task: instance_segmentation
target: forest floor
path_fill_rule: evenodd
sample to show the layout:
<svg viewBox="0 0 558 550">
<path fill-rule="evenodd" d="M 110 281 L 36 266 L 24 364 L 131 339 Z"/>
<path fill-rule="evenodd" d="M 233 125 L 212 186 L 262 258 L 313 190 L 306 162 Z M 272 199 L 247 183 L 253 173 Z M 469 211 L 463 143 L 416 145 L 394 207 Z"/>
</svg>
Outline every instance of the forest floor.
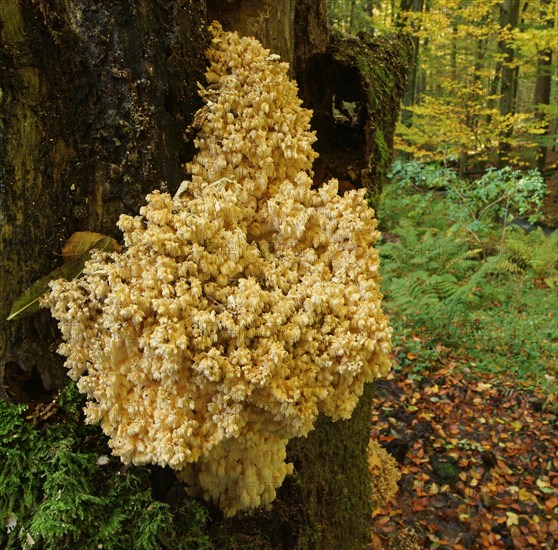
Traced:
<svg viewBox="0 0 558 550">
<path fill-rule="evenodd" d="M 373 407 L 373 436 L 398 459 L 402 475 L 399 492 L 392 504 L 373 514 L 371 550 L 386 548 L 491 549 L 555 549 L 558 539 L 558 416 L 555 403 L 549 407 L 543 396 L 519 384 L 512 376 L 504 379 L 476 372 L 461 359 L 441 361 L 433 372 L 421 377 L 409 369 L 396 371 L 389 378 L 379 382 Z"/>
</svg>

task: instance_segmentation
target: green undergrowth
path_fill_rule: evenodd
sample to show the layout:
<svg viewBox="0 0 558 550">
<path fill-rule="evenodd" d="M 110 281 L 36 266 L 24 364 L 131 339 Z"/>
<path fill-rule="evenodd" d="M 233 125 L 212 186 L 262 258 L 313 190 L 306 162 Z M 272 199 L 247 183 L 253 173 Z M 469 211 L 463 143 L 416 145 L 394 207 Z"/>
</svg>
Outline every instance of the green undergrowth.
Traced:
<svg viewBox="0 0 558 550">
<path fill-rule="evenodd" d="M 525 178 L 511 170 L 493 171 L 476 181 L 466 182 L 458 180 L 453 172 L 442 167 L 410 163 L 410 166 L 396 165 L 391 181 L 385 189 L 379 209 L 381 227 L 384 233 L 381 249 L 385 305 L 394 327 L 394 347 L 398 365 L 424 374 L 441 359 L 451 354 L 477 369 L 515 377 L 522 383 L 556 393 L 558 343 L 557 297 L 558 281 L 558 230 L 546 235 L 540 228 L 527 232 L 513 223 L 517 214 L 536 222 L 540 198 L 544 192 L 536 173 L 528 173 Z M 508 195 L 502 202 L 495 190 Z M 528 193 L 537 188 L 532 200 Z M 496 181 L 499 176 L 506 182 Z"/>
<path fill-rule="evenodd" d="M 195 501 L 185 499 L 175 508 L 153 498 L 149 468 L 126 467 L 116 458 L 112 457 L 99 428 L 85 425 L 81 413 L 83 401 L 71 383 L 52 404 L 37 406 L 33 412 L 25 405 L 12 405 L 0 400 L 0 515 L 2 522 L 0 533 L 0 548 L 17 548 L 64 549 L 68 548 L 139 549 L 171 548 L 176 549 L 203 549 L 212 547 L 206 533 L 207 511 Z"/>
</svg>

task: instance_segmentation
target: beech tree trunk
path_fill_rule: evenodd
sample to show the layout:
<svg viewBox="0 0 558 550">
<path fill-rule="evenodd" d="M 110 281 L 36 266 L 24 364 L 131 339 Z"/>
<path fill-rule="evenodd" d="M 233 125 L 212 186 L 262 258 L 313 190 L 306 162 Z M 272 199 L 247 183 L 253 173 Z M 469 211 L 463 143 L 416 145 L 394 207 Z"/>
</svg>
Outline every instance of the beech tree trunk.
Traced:
<svg viewBox="0 0 558 550">
<path fill-rule="evenodd" d="M 306 104 L 315 107 L 319 143 L 325 143 L 318 171 L 322 178 L 339 174 L 344 159 L 349 159 L 355 175 L 350 184 L 379 190 L 389 164 L 391 145 L 410 56 L 409 43 L 402 37 L 390 37 L 343 57 L 339 41 L 332 47 L 327 29 L 325 0 L 199 0 L 0 0 L 0 398 L 14 402 L 49 401 L 66 380 L 61 358 L 56 355 L 57 329 L 46 311 L 16 322 L 5 322 L 13 300 L 28 286 L 60 264 L 58 255 L 64 241 L 75 231 L 88 230 L 119 237 L 115 224 L 121 213 L 136 215 L 147 193 L 156 188 L 173 192 L 186 176 L 182 167 L 194 154 L 192 136 L 185 132 L 200 104 L 196 83 L 204 81 L 205 51 L 210 42 L 205 23 L 217 18 L 226 29 L 254 36 L 291 63 Z M 333 423 L 323 417 L 308 438 L 291 442 L 288 453 L 297 473 L 287 480 L 271 510 L 258 512 L 245 519 L 224 520 L 212 509 L 212 530 L 241 541 L 252 540 L 257 548 L 357 549 L 366 547 L 369 537 L 370 501 L 366 451 L 369 434 L 370 386 L 350 421 Z M 335 84 L 348 101 L 356 101 L 361 112 L 356 119 L 335 125 L 332 102 L 335 92 L 323 80 L 317 89 L 313 84 L 317 58 L 322 69 L 343 68 L 351 77 L 351 93 Z M 386 78 L 366 77 L 361 60 L 366 57 L 373 70 Z M 354 137 L 349 151 L 342 141 L 349 127 Z M 382 89 L 368 89 L 375 80 Z M 256 546 L 264 539 L 268 546 Z"/>
<path fill-rule="evenodd" d="M 0 5 L 0 165 L 3 171 L 0 192 L 1 244 L 0 291 L 0 377 L 3 397 L 26 400 L 25 387 L 38 393 L 33 384 L 16 383 L 21 377 L 40 375 L 47 391 L 65 381 L 60 358 L 49 348 L 55 338 L 54 326 L 46 312 L 20 321 L 4 322 L 14 300 L 25 288 L 58 265 L 61 246 L 74 231 L 89 230 L 117 236 L 115 223 L 121 213 L 137 214 L 146 194 L 154 188 L 175 189 L 184 177 L 182 165 L 193 153 L 193 147 L 182 136 L 200 102 L 195 82 L 203 80 L 204 51 L 210 41 L 204 29 L 205 11 L 201 3 L 140 0 L 122 2 L 90 0 L 1 0 Z"/>
<path fill-rule="evenodd" d="M 552 79 L 552 60 L 553 50 L 549 48 L 538 52 L 537 58 L 536 77 L 534 96 L 535 109 L 537 109 L 536 115 L 540 120 L 544 120 L 544 115 L 541 111 L 541 106 L 550 106 Z M 546 167 L 548 144 L 548 136 L 550 132 L 550 126 L 546 122 L 544 126 L 543 143 L 540 148 L 537 160 L 537 166 L 541 174 L 545 172 Z M 553 28 L 555 23 L 549 8 L 550 4 L 550 0 L 541 0 L 541 7 L 546 9 L 541 9 L 541 19 L 548 28 Z"/>
<path fill-rule="evenodd" d="M 409 77 L 403 99 L 403 111 L 401 121 L 405 126 L 412 126 L 412 112 L 404 108 L 413 106 L 416 102 L 416 98 L 419 58 L 420 54 L 420 40 L 418 36 L 414 35 L 412 39 L 414 50 L 412 63 L 410 69 Z M 401 0 L 400 5 L 401 12 L 408 12 L 419 13 L 423 10 L 424 0 Z M 412 25 L 417 31 L 420 25 L 413 22 Z M 402 21 L 399 26 L 403 26 Z"/>
<path fill-rule="evenodd" d="M 504 40 L 498 43 L 498 50 L 503 55 L 503 59 L 501 67 L 500 88 L 500 115 L 505 116 L 515 114 L 516 108 L 516 104 L 519 68 L 513 65 L 515 54 L 514 48 Z M 507 28 L 511 31 L 518 27 L 519 19 L 520 0 L 504 0 L 501 5 L 500 10 L 500 24 L 501 28 Z M 511 150 L 509 139 L 512 133 L 512 127 L 504 130 L 500 133 L 499 156 L 499 164 L 501 168 L 507 164 Z"/>
</svg>

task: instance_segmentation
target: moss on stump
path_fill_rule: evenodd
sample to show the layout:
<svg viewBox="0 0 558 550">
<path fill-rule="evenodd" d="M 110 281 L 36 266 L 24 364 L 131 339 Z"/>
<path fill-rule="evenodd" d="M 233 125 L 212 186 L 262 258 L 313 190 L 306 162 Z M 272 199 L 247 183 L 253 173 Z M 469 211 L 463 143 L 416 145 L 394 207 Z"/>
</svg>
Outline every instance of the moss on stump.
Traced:
<svg viewBox="0 0 558 550">
<path fill-rule="evenodd" d="M 390 34 L 378 37 L 364 32 L 355 37 L 335 32 L 331 37 L 327 50 L 312 57 L 298 76 L 306 106 L 314 110 L 312 125 L 316 129 L 318 140 L 316 150 L 321 154 L 315 165 L 317 184 L 332 177 L 339 178 L 344 189 L 367 188 L 373 205 L 377 202 L 392 160 L 393 137 L 411 61 L 412 43 L 406 34 Z"/>
</svg>

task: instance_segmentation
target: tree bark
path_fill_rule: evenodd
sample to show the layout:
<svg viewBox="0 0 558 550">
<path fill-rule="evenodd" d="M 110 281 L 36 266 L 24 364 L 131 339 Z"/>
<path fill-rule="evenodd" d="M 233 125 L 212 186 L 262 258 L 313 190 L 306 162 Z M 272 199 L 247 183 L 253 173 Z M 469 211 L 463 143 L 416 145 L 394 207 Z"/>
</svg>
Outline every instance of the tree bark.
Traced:
<svg viewBox="0 0 558 550">
<path fill-rule="evenodd" d="M 317 108 L 315 123 L 319 140 L 326 142 L 327 125 L 333 120 L 331 87 L 324 91 L 327 81 L 312 86 L 313 71 L 319 66 L 330 71 L 341 66 L 351 76 L 362 110 L 350 152 L 338 138 L 323 146 L 322 170 L 325 165 L 329 175 L 338 175 L 344 159 L 351 158 L 357 175 L 354 184 L 380 190 L 391 153 L 391 142 L 408 67 L 409 45 L 402 37 L 392 37 L 375 44 L 369 42 L 356 52 L 356 44 L 329 41 L 324 0 L 246 0 L 194 2 L 183 0 L 2 0 L 0 7 L 0 253 L 0 398 L 14 402 L 48 401 L 66 379 L 61 358 L 56 355 L 56 327 L 46 312 L 14 322 L 5 321 L 14 299 L 33 282 L 57 266 L 60 246 L 76 230 L 91 230 L 118 237 L 115 223 L 121 213 L 136 215 L 147 193 L 156 188 L 174 192 L 186 175 L 182 167 L 194 154 L 193 137 L 185 132 L 200 104 L 196 82 L 203 82 L 205 66 L 204 52 L 208 45 L 207 20 L 219 19 L 227 29 L 255 36 L 290 63 L 301 82 L 301 94 L 306 104 Z M 364 549 L 369 539 L 370 499 L 365 450 L 369 435 L 369 405 L 372 388 L 368 387 L 351 421 L 333 423 L 323 417 L 308 438 L 290 442 L 289 458 L 296 466 L 296 474 L 284 484 L 271 510 L 254 513 L 249 517 L 225 521 L 212 509 L 212 532 L 229 535 L 243 545 L 249 539 L 261 548 Z"/>
<path fill-rule="evenodd" d="M 5 399 L 23 388 L 9 388 L 12 377 L 20 378 L 23 373 L 38 372 L 47 390 L 58 386 L 64 378 L 60 359 L 47 347 L 56 334 L 46 312 L 31 318 L 9 323 L 4 322 L 14 299 L 35 280 L 48 273 L 58 262 L 57 255 L 65 239 L 74 231 L 88 229 L 116 236 L 115 223 L 121 213 L 136 214 L 148 191 L 157 188 L 175 189 L 184 176 L 181 166 L 193 153 L 193 146 L 184 141 L 183 134 L 199 104 L 196 82 L 203 80 L 204 52 L 209 40 L 203 28 L 206 13 L 201 3 L 139 0 L 124 2 L 88 0 L 2 0 L 0 7 L 1 30 L 0 117 L 0 165 L 3 171 L 0 192 L 1 242 L 0 291 L 0 388 Z"/>
<path fill-rule="evenodd" d="M 375 206 L 381 192 L 385 178 L 391 164 L 394 133 L 399 114 L 399 107 L 412 58 L 413 47 L 409 36 L 402 33 L 378 37 L 361 32 L 357 37 L 347 37 L 334 32 L 325 51 L 309 57 L 305 65 L 297 71 L 301 95 L 306 105 L 314 111 L 312 122 L 318 138 L 315 148 L 321 154 L 314 165 L 316 186 L 324 179 L 334 177 L 340 180 L 342 191 L 358 188 L 367 188 L 371 203 Z"/>
<path fill-rule="evenodd" d="M 233 30 L 244 36 L 254 36 L 265 46 L 281 56 L 282 60 L 293 66 L 295 52 L 294 41 L 295 0 L 261 0 L 257 1 L 251 0 L 207 0 L 207 21 L 218 20 L 225 30 Z M 316 2 L 302 2 L 302 4 L 316 4 Z"/>
</svg>

